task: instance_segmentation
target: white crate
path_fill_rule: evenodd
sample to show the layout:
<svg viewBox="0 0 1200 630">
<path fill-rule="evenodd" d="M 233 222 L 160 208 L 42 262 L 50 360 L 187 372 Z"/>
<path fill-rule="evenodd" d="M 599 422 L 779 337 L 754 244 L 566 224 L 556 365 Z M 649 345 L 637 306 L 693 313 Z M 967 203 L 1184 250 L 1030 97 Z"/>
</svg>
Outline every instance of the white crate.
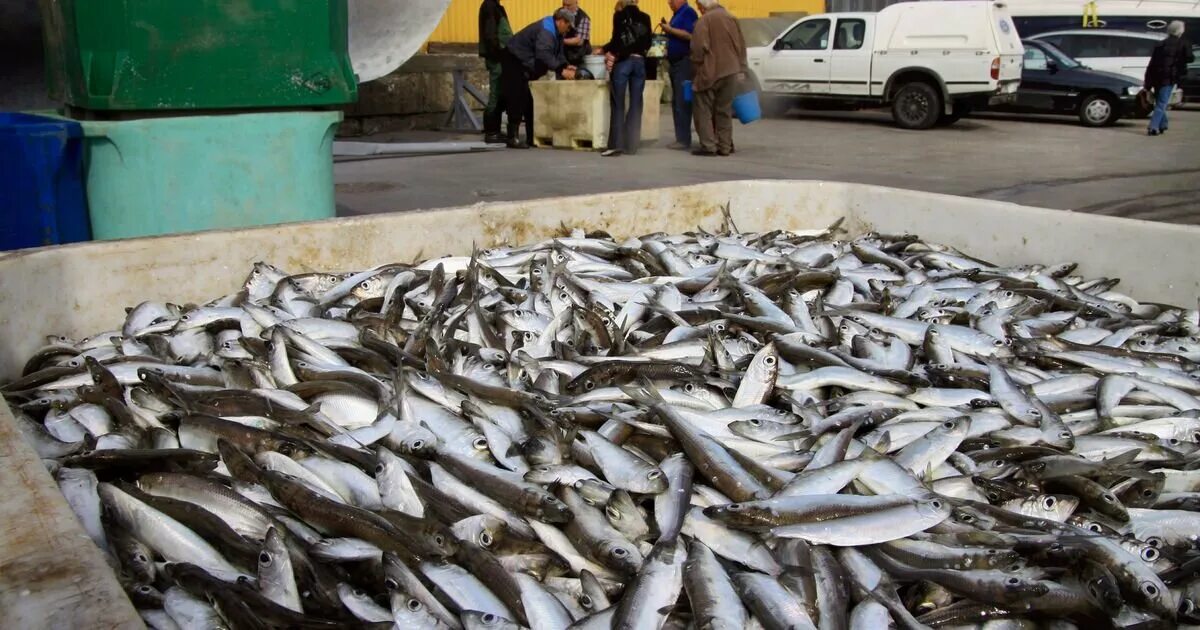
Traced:
<svg viewBox="0 0 1200 630">
<path fill-rule="evenodd" d="M 574 81 L 544 80 L 531 83 L 534 105 L 534 145 L 581 150 L 603 150 L 607 145 L 611 109 L 608 82 L 603 80 L 584 80 Z M 641 141 L 643 145 L 655 143 L 659 138 L 660 126 L 661 97 L 664 87 L 664 81 L 646 81 L 643 103 L 642 130 Z"/>
</svg>

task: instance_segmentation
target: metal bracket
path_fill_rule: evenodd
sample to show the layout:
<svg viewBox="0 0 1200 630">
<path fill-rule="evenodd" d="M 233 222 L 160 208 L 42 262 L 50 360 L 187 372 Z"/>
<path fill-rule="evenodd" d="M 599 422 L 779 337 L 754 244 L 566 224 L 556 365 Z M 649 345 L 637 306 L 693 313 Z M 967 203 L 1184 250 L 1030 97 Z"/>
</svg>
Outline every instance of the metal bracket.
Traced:
<svg viewBox="0 0 1200 630">
<path fill-rule="evenodd" d="M 486 100 L 477 88 L 466 80 L 465 71 L 461 69 L 452 70 L 453 77 L 453 96 L 452 107 L 448 113 L 444 127 L 457 130 L 482 131 L 483 127 L 479 118 L 472 109 L 467 98 L 468 95 L 481 105 L 486 105 Z"/>
</svg>

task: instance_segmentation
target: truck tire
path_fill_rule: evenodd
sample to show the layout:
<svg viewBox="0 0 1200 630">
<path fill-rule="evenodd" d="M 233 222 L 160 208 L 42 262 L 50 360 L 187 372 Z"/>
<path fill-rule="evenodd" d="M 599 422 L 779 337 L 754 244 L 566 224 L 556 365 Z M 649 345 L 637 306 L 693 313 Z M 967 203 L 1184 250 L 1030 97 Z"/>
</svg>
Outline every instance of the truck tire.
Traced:
<svg viewBox="0 0 1200 630">
<path fill-rule="evenodd" d="M 768 118 L 780 118 L 784 116 L 791 110 L 793 103 L 791 99 L 782 96 L 767 94 L 759 91 L 760 101 L 763 117 Z"/>
<path fill-rule="evenodd" d="M 1114 99 L 1104 94 L 1090 94 L 1083 99 L 1078 110 L 1078 116 L 1082 124 L 1089 127 L 1099 127 L 1113 125 L 1120 116 L 1119 109 Z"/>
<path fill-rule="evenodd" d="M 892 103 L 892 111 L 894 120 L 898 126 L 905 129 L 920 130 L 931 128 L 937 124 L 942 112 L 942 96 L 936 88 L 928 83 L 921 81 L 913 81 L 902 85 L 896 90 Z"/>
</svg>

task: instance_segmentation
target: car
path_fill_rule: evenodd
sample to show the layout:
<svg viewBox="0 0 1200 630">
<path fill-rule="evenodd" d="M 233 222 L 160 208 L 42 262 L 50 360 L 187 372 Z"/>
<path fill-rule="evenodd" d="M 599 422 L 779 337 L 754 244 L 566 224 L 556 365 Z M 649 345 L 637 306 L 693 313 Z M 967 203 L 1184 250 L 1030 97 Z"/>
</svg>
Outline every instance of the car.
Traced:
<svg viewBox="0 0 1200 630">
<path fill-rule="evenodd" d="M 1091 127 L 1110 126 L 1127 114 L 1136 111 L 1137 96 L 1142 84 L 1121 74 L 1090 69 L 1049 43 L 1034 39 L 1023 40 L 1025 49 L 1023 72 L 1015 103 L 992 106 L 991 110 L 1027 113 L 1072 114 L 1077 116 L 1083 125 Z"/>
<path fill-rule="evenodd" d="M 1020 78 L 1023 49 L 1003 3 L 977 0 L 931 0 L 893 4 L 876 13 L 827 13 L 800 19 L 767 46 L 749 48 L 747 54 L 750 73 L 767 111 L 780 111 L 793 105 L 821 108 L 843 108 L 890 107 L 896 124 L 904 129 L 925 129 L 957 120 L 972 103 L 1014 99 Z"/>
<path fill-rule="evenodd" d="M 1179 85 L 1179 89 L 1182 93 L 1182 103 L 1200 103 L 1200 46 L 1194 46 L 1192 50 L 1196 60 L 1192 63 L 1188 65 L 1187 73 L 1183 81 Z"/>
<path fill-rule="evenodd" d="M 1027 39 L 1047 42 L 1086 66 L 1097 70 L 1121 73 L 1138 82 L 1142 82 L 1154 49 L 1167 35 L 1162 32 L 1143 32 L 1109 29 L 1089 28 L 1046 32 L 1031 36 Z M 1186 90 L 1177 90 L 1172 94 L 1171 105 L 1181 104 Z"/>
</svg>

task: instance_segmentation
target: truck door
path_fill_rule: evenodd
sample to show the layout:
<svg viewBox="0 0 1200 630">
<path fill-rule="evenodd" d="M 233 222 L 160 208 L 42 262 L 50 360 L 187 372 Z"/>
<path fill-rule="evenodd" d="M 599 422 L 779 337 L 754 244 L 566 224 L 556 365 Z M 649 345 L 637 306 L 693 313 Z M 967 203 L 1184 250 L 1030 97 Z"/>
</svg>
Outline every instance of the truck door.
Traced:
<svg viewBox="0 0 1200 630">
<path fill-rule="evenodd" d="M 842 18 L 836 20 L 832 50 L 830 54 L 831 61 L 830 78 L 830 90 L 831 94 L 862 96 L 868 96 L 870 92 L 871 46 L 867 44 L 867 21 L 860 17 Z"/>
<path fill-rule="evenodd" d="M 794 94 L 800 96 L 811 94 L 828 94 L 831 68 L 830 45 L 831 20 L 827 18 L 815 18 L 802 21 L 775 42 L 771 53 L 764 65 L 765 89 L 771 92 Z"/>
</svg>

